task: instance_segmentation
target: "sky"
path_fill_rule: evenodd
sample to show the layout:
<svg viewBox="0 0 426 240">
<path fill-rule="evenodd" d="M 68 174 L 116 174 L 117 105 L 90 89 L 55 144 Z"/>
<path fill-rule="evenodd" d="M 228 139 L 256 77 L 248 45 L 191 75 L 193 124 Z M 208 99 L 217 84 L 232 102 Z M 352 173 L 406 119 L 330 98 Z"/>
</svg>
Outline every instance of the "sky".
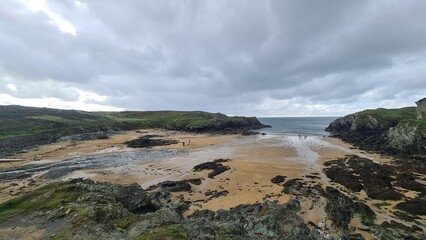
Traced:
<svg viewBox="0 0 426 240">
<path fill-rule="evenodd" d="M 264 0 L 260 1 L 240 0 L 158 0 L 154 1 L 142 0 L 117 1 L 113 0 L 0 0 L 0 105 L 19 105 L 93 111 L 132 110 L 199 110 L 236 115 L 259 116 L 341 116 L 368 108 L 414 106 L 416 101 L 426 96 L 426 1 L 422 0 L 326 0 L 322 1 L 300 0 Z"/>
</svg>

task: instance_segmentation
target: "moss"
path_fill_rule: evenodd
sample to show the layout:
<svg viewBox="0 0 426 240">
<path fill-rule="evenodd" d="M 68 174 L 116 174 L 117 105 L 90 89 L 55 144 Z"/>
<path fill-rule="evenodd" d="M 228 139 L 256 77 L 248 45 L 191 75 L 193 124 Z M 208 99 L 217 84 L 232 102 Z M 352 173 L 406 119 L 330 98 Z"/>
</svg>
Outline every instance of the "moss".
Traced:
<svg viewBox="0 0 426 240">
<path fill-rule="evenodd" d="M 130 215 L 125 219 L 120 220 L 115 223 L 114 226 L 124 229 L 128 229 L 130 225 L 142 219 L 138 215 L 132 214 Z"/>
<path fill-rule="evenodd" d="M 75 188 L 65 185 L 61 185 L 58 183 L 53 183 L 46 186 L 26 194 L 20 197 L 15 198 L 8 201 L 0 205 L 0 223 L 5 221 L 13 217 L 18 215 L 30 213 L 39 210 L 49 210 L 59 208 L 65 204 L 76 201 L 79 196 L 80 196 L 77 190 L 75 192 Z"/>
<path fill-rule="evenodd" d="M 135 238 L 135 240 L 185 240 L 189 239 L 185 234 L 175 229 L 171 228 L 160 228 L 152 231 L 146 232 L 142 234 Z"/>
<path fill-rule="evenodd" d="M 362 223 L 367 226 L 371 226 L 374 225 L 375 216 L 371 218 L 366 216 L 365 214 L 361 213 L 354 213 L 354 216 L 358 218 L 360 218 Z"/>
</svg>

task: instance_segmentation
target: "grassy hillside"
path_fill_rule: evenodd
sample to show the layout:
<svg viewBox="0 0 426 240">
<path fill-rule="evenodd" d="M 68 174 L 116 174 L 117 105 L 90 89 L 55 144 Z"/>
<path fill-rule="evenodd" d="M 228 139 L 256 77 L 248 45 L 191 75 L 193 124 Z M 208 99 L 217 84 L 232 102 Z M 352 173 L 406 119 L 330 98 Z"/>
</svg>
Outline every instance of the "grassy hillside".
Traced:
<svg viewBox="0 0 426 240">
<path fill-rule="evenodd" d="M 396 126 L 400 120 L 415 120 L 417 119 L 416 112 L 416 108 L 414 107 L 403 107 L 405 108 L 395 109 L 388 109 L 382 108 L 374 109 L 370 109 L 362 111 L 356 114 L 358 119 L 367 118 L 367 116 L 371 116 L 380 121 L 384 123 L 388 123 L 386 125 L 392 126 Z"/>
<path fill-rule="evenodd" d="M 157 111 L 141 112 L 135 111 L 113 112 L 88 112 L 72 110 L 64 110 L 16 106 L 0 106 L 0 158 L 10 156 L 23 150 L 27 150 L 41 145 L 53 142 L 62 137 L 77 134 L 110 131 L 128 130 L 150 128 L 158 128 L 194 132 L 218 132 L 223 133 L 238 132 L 265 127 L 256 118 L 238 117 L 229 117 L 223 114 L 197 111 L 186 112 L 180 111 Z"/>
</svg>

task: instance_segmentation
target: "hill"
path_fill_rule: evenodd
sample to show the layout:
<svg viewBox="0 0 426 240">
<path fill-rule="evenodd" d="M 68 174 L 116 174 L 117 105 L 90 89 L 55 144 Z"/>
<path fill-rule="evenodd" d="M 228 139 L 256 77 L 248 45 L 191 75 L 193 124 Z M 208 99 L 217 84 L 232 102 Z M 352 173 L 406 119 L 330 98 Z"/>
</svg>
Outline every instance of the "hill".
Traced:
<svg viewBox="0 0 426 240">
<path fill-rule="evenodd" d="M 150 128 L 158 128 L 183 131 L 196 132 L 223 133 L 241 132 L 246 130 L 262 128 L 267 126 L 262 124 L 254 117 L 230 117 L 220 113 L 211 113 L 199 111 L 149 111 L 145 112 L 139 111 L 109 112 L 90 112 L 71 110 L 65 110 L 17 106 L 0 106 L 0 158 L 12 155 L 20 151 L 32 148 L 38 145 L 50 143 L 56 141 L 62 137 L 78 134 L 97 133 L 85 137 L 94 138 L 101 138 L 106 137 L 105 133 L 117 131 Z"/>
</svg>

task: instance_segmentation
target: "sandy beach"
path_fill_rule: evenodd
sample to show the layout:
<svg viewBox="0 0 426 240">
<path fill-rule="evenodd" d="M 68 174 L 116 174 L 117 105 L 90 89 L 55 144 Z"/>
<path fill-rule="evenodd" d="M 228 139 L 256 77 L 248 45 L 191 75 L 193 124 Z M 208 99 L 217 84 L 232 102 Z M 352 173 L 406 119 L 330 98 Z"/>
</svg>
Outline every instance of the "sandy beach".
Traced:
<svg viewBox="0 0 426 240">
<path fill-rule="evenodd" d="M 192 191 L 172 193 L 174 198 L 182 198 L 193 203 L 185 215 L 189 215 L 196 210 L 206 209 L 215 210 L 232 208 L 240 204 L 251 204 L 267 200 L 285 203 L 290 199 L 291 195 L 282 193 L 282 186 L 271 182 L 272 178 L 279 175 L 284 176 L 286 180 L 295 179 L 301 179 L 312 185 L 319 184 L 323 187 L 332 186 L 343 189 L 339 184 L 331 183 L 322 170 L 326 161 L 341 158 L 349 154 L 353 154 L 368 158 L 381 163 L 388 163 L 391 159 L 375 154 L 367 153 L 354 148 L 350 145 L 334 138 L 311 137 L 303 138 L 290 135 L 254 135 L 250 136 L 230 135 L 191 134 L 172 131 L 150 129 L 152 130 L 132 131 L 114 135 L 110 139 L 75 142 L 60 142 L 43 146 L 33 151 L 17 155 L 16 158 L 25 159 L 25 162 L 14 162 L 13 165 L 22 164 L 61 161 L 79 156 L 90 156 L 121 152 L 142 151 L 146 150 L 128 148 L 124 142 L 149 134 L 158 135 L 164 138 L 178 140 L 178 144 L 150 148 L 150 150 L 179 150 L 178 154 L 169 158 L 153 161 L 148 161 L 116 167 L 74 171 L 60 179 L 64 180 L 74 178 L 89 178 L 97 181 L 124 184 L 137 183 L 146 188 L 167 180 L 179 180 L 201 178 L 201 185 L 192 185 Z M 44 185 L 49 181 L 37 176 L 11 182 L 0 183 L 0 203 Z M 207 177 L 209 171 L 193 172 L 194 166 L 204 162 L 209 162 L 217 159 L 231 159 L 224 163 L 230 169 L 212 178 Z M 324 221 L 326 214 L 321 208 L 325 203 L 316 203 L 315 207 L 311 200 L 301 197 L 301 201 L 310 211 L 305 211 L 301 213 L 303 219 L 316 223 Z M 380 209 L 374 207 L 374 202 L 359 194 L 357 197 L 371 204 L 376 212 L 381 212 L 378 217 L 378 222 L 394 220 L 386 208 Z M 205 193 L 212 192 L 226 192 L 217 198 Z M 8 167 L 10 163 L 0 163 L 0 168 Z M 368 233 L 363 232 L 364 237 L 369 238 Z M 352 225 L 356 226 L 357 222 L 353 220 Z"/>
</svg>

